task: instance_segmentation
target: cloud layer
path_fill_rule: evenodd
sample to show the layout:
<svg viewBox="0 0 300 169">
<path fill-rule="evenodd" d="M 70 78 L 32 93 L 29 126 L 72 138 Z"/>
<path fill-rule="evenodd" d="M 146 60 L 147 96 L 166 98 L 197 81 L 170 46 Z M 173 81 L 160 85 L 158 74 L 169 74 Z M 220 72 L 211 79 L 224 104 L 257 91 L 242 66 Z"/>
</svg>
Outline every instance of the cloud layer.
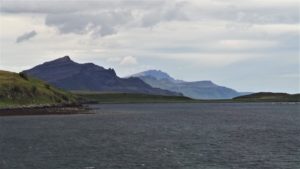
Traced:
<svg viewBox="0 0 300 169">
<path fill-rule="evenodd" d="M 6 58 L 1 60 L 0 66 L 14 70 L 32 66 L 41 62 L 61 56 L 70 55 L 83 62 L 94 62 L 104 66 L 116 68 L 120 75 L 123 76 L 150 68 L 163 69 L 179 79 L 192 80 L 210 79 L 222 84 L 241 90 L 255 91 L 266 90 L 298 92 L 299 78 L 293 75 L 299 74 L 299 9 L 297 0 L 249 0 L 245 1 L 235 0 L 129 0 L 100 1 L 90 0 L 85 1 L 73 0 L 60 1 L 36 0 L 2 0 L 0 7 L 1 14 L 0 19 L 2 29 L 0 34 L 1 46 L 1 56 Z M 34 40 L 17 46 L 13 42 L 21 42 L 35 36 L 37 31 L 39 35 Z M 26 57 L 31 58 L 26 62 L 19 62 L 20 58 Z M 23 34 L 28 30 L 36 30 L 29 33 Z"/>
<path fill-rule="evenodd" d="M 122 30 L 134 27 L 152 27 L 160 23 L 174 21 L 197 21 L 212 20 L 233 22 L 227 26 L 234 27 L 241 23 L 246 27 L 256 24 L 274 24 L 278 23 L 285 24 L 295 24 L 299 23 L 299 10 L 296 1 L 289 1 L 285 2 L 275 1 L 260 1 L 252 0 L 242 3 L 234 0 L 228 1 L 209 0 L 173 1 L 158 0 L 152 1 L 123 0 L 109 1 L 96 1 L 92 0 L 82 1 L 68 0 L 63 2 L 59 1 L 34 1 L 12 0 L 13 1 L 4 0 L 0 6 L 1 12 L 6 13 L 22 14 L 26 13 L 41 14 L 45 15 L 45 22 L 47 26 L 55 27 L 62 33 L 89 34 L 103 36 L 114 34 Z"/>
</svg>

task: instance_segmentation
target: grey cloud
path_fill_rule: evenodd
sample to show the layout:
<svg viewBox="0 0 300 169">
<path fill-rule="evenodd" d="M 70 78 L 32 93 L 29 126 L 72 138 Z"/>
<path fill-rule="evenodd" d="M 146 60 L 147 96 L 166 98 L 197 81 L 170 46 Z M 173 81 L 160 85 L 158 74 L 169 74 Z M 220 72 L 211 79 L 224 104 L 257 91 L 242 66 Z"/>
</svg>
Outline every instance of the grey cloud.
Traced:
<svg viewBox="0 0 300 169">
<path fill-rule="evenodd" d="M 131 13 L 126 11 L 103 11 L 95 14 L 77 13 L 63 14 L 65 15 L 55 14 L 51 14 L 47 15 L 45 23 L 48 26 L 56 27 L 61 33 L 71 33 L 82 34 L 91 33 L 96 36 L 101 35 L 99 36 L 104 36 L 113 34 L 117 32 L 116 28 L 120 25 L 126 24 L 132 17 Z"/>
<path fill-rule="evenodd" d="M 16 41 L 16 43 L 22 43 L 20 42 L 26 41 L 32 38 L 37 35 L 37 32 L 34 30 L 30 31 L 32 32 L 25 33 L 17 38 Z"/>
<path fill-rule="evenodd" d="M 181 2 L 179 3 L 162 0 L 151 1 L 129 0 L 103 1 L 82 1 L 70 0 L 62 2 L 57 0 L 51 1 L 33 1 L 11 0 L 13 1 L 4 0 L 2 5 L 0 7 L 1 12 L 6 13 L 22 13 L 45 14 L 45 25 L 58 29 L 60 33 L 65 33 L 86 34 L 90 33 L 94 36 L 105 36 L 115 34 L 121 29 L 140 26 L 146 27 L 150 27 L 161 22 L 165 22 L 175 20 L 185 20 L 186 18 L 183 11 L 181 10 L 185 3 Z M 134 12 L 139 14 L 139 16 L 133 15 Z"/>
<path fill-rule="evenodd" d="M 225 19 L 237 22 L 245 22 L 257 24 L 263 24 L 282 23 L 291 24 L 295 23 L 299 23 L 298 7 L 292 6 L 288 6 L 290 7 L 266 7 L 250 8 L 228 7 L 230 8 L 226 11 L 222 11 L 221 16 Z"/>
<path fill-rule="evenodd" d="M 187 21 L 216 20 L 225 21 L 229 23 L 229 27 L 240 29 L 240 24 L 245 24 L 247 28 L 253 24 L 286 23 L 299 23 L 298 6 L 292 4 L 280 6 L 271 4 L 266 6 L 254 5 L 249 4 L 249 6 L 241 4 L 234 0 L 227 2 L 215 0 L 211 0 L 219 3 L 208 3 L 208 5 L 195 5 L 193 0 L 179 1 L 157 0 L 152 1 L 138 0 L 117 0 L 111 1 L 105 0 L 101 1 L 89 0 L 85 1 L 75 0 L 57 1 L 59 0 L 48 1 L 44 0 L 2 0 L 0 7 L 1 13 L 22 13 L 41 14 L 45 15 L 45 25 L 56 28 L 61 33 L 90 34 L 94 36 L 105 36 L 114 34 L 121 30 L 128 29 L 132 27 L 152 27 L 159 23 L 173 21 Z"/>
<path fill-rule="evenodd" d="M 103 10 L 125 9 L 132 9 L 136 8 L 143 9 L 148 9 L 152 7 L 156 7 L 161 4 L 161 0 L 150 1 L 132 0 L 113 0 L 115 1 L 107 0 L 103 0 L 99 1 L 93 0 L 87 0 L 83 1 L 79 0 L 67 0 L 63 1 L 59 0 L 53 0 L 49 1 L 45 0 L 1 0 L 0 11 L 6 13 L 34 13 L 49 14 L 49 13 L 53 14 L 66 13 L 87 12 Z"/>
<path fill-rule="evenodd" d="M 29 1 L 21 0 L 2 0 L 1 2 L 0 11 L 6 13 L 32 13 L 49 14 L 70 13 L 81 11 L 81 12 L 86 11 L 96 10 L 103 9 L 108 9 L 112 7 L 115 7 L 117 3 L 112 2 L 108 1 L 96 1 L 92 0 L 88 1 L 70 0 L 63 1 L 59 0 L 53 0 L 49 1 L 43 0 L 27 0 Z"/>
<path fill-rule="evenodd" d="M 296 4 L 284 5 L 280 6 L 271 4 L 266 6 L 262 6 L 258 4 L 253 4 L 248 6 L 246 5 L 242 5 L 236 2 L 231 4 L 229 3 L 222 3 L 217 5 L 205 6 L 201 6 L 191 7 L 189 11 L 188 10 L 189 15 L 187 15 L 195 20 L 203 19 L 206 20 L 218 20 L 229 21 L 237 23 L 265 24 L 275 24 L 280 23 L 291 24 L 295 24 L 299 23 L 299 8 Z"/>
<path fill-rule="evenodd" d="M 181 2 L 173 4 L 171 3 L 166 3 L 166 5 L 163 5 L 159 8 L 153 9 L 149 11 L 143 16 L 142 21 L 142 26 L 146 27 L 153 26 L 161 22 L 166 21 L 173 21 L 175 20 L 180 21 L 185 20 L 189 20 L 187 16 L 185 15 L 184 8 L 187 4 L 186 2 Z"/>
<path fill-rule="evenodd" d="M 91 12 L 85 12 L 79 11 L 75 13 L 55 14 L 47 14 L 45 24 L 49 26 L 55 27 L 62 33 L 72 33 L 81 34 L 92 33 L 92 35 L 101 36 L 105 36 L 114 34 L 118 32 L 120 28 L 124 28 L 132 26 L 137 26 L 150 27 L 164 21 L 181 20 L 185 20 L 187 19 L 182 10 L 184 3 L 178 3 L 174 4 L 170 3 L 163 3 L 162 8 L 156 9 L 152 7 L 159 4 L 151 3 L 145 3 L 144 7 L 148 6 L 149 9 L 139 10 L 142 14 L 142 18 L 137 17 L 132 14 L 135 9 L 129 7 L 137 7 L 142 6 L 141 1 L 122 1 L 122 4 L 127 3 L 124 7 L 124 9 L 114 9 L 102 10 Z"/>
</svg>

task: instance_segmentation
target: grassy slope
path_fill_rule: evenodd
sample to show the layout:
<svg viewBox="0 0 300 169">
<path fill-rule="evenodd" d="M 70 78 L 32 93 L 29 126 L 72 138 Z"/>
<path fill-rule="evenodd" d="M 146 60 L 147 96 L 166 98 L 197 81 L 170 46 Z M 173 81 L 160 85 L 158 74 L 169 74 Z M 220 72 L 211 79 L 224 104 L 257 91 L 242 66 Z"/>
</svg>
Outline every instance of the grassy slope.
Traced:
<svg viewBox="0 0 300 169">
<path fill-rule="evenodd" d="M 77 93 L 77 97 L 78 96 L 86 101 L 88 101 L 96 103 L 159 103 L 178 102 L 189 102 L 194 101 L 191 99 L 186 97 L 180 96 L 172 96 L 152 95 L 142 94 L 130 93 Z"/>
<path fill-rule="evenodd" d="M 44 82 L 37 79 L 20 74 L 0 70 L 0 107 L 10 107 L 26 105 L 38 105 L 49 104 L 68 103 L 76 102 L 76 98 L 73 94 L 65 92 L 54 87 Z"/>
<path fill-rule="evenodd" d="M 256 93 L 248 95 L 237 97 L 232 100 L 237 101 L 245 101 L 260 102 L 264 101 L 271 102 L 300 102 L 300 94 L 293 94 L 293 95 L 285 93 L 277 93 L 263 92 L 259 92 L 261 93 Z"/>
</svg>

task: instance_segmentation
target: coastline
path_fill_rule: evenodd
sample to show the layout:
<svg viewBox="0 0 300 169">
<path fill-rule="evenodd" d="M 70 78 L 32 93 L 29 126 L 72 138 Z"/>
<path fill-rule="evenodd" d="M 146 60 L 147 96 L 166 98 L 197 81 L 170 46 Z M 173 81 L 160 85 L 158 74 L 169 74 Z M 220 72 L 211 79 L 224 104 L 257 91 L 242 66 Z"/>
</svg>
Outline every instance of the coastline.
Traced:
<svg viewBox="0 0 300 169">
<path fill-rule="evenodd" d="M 90 114 L 92 113 L 88 112 L 89 108 L 80 104 L 65 104 L 61 105 L 32 105 L 26 106 L 14 107 L 0 108 L 0 116 L 14 116 L 33 115 L 63 115 L 82 114 Z"/>
<path fill-rule="evenodd" d="M 240 103 L 238 104 L 256 103 L 287 104 L 300 104 L 300 102 L 282 101 L 249 101 L 244 100 L 240 101 L 236 100 L 200 100 L 196 101 L 179 101 L 169 102 L 165 101 L 151 102 L 143 101 L 145 102 L 93 102 L 82 104 L 66 104 L 44 105 L 25 105 L 13 107 L 1 107 L 0 110 L 0 117 L 3 116 L 16 116 L 39 115 L 63 115 L 86 114 L 95 114 L 88 110 L 94 109 L 86 105 L 85 104 L 87 104 L 92 105 L 97 104 L 101 105 L 102 104 L 159 104 L 163 103 L 170 104 L 174 103 L 174 104 L 178 103 L 187 104 L 202 104 L 221 103 L 219 104 L 226 103 Z"/>
</svg>

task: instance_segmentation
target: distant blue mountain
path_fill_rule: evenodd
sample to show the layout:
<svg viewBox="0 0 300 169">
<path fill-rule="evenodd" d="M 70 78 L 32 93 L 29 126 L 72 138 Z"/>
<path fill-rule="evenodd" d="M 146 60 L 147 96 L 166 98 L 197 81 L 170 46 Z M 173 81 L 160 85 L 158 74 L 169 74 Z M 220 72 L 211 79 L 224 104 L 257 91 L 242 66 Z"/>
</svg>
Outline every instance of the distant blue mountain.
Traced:
<svg viewBox="0 0 300 169">
<path fill-rule="evenodd" d="M 233 89 L 221 86 L 218 85 L 210 81 L 202 81 L 188 82 L 180 80 L 176 80 L 166 73 L 159 70 L 150 70 L 146 71 L 131 75 L 131 77 L 138 77 L 148 84 L 152 86 L 152 87 L 159 88 L 167 90 L 181 93 L 186 96 L 189 97 L 196 99 L 229 99 L 242 95 L 242 94 L 238 92 Z"/>
<path fill-rule="evenodd" d="M 80 64 L 73 61 L 67 56 L 61 58 L 41 64 L 23 72 L 27 74 L 48 82 L 49 83 L 60 88 L 72 91 L 88 91 L 113 92 L 136 93 L 140 93 L 160 95 L 181 95 L 180 93 L 172 92 L 170 91 L 152 87 L 140 79 L 135 77 L 127 78 L 122 78 L 118 77 L 113 69 L 106 69 L 100 66 L 96 65 L 92 63 L 88 63 Z"/>
<path fill-rule="evenodd" d="M 160 70 L 148 70 L 146 71 L 145 71 L 128 76 L 131 77 L 152 77 L 158 80 L 168 80 L 175 83 L 180 83 L 185 81 L 179 80 L 177 80 L 172 77 L 168 74 Z"/>
<path fill-rule="evenodd" d="M 176 80 L 174 79 L 166 73 L 161 71 L 162 70 L 149 70 L 147 71 L 142 72 L 135 74 L 131 75 L 131 77 L 139 77 L 148 76 L 153 77 L 159 80 L 165 79 L 169 80 L 174 81 Z"/>
</svg>

